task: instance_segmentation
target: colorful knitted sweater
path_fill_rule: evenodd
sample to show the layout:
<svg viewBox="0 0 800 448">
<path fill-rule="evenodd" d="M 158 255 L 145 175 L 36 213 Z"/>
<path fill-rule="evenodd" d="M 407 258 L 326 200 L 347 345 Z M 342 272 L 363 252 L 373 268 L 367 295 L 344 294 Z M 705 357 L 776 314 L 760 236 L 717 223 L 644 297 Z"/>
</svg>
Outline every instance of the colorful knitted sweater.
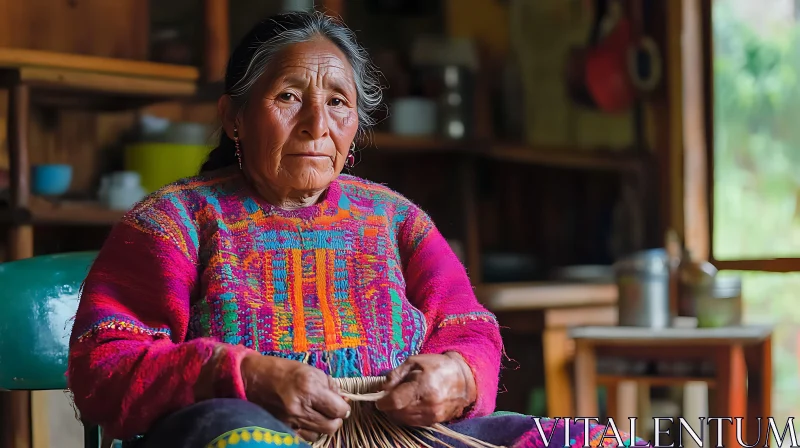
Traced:
<svg viewBox="0 0 800 448">
<path fill-rule="evenodd" d="M 245 398 L 239 366 L 243 354 L 250 350 L 305 362 L 337 377 L 384 375 L 414 353 L 460 352 L 472 369 L 480 392 L 469 417 L 489 414 L 494 410 L 502 345 L 496 318 L 477 302 L 464 268 L 427 215 L 407 199 L 381 185 L 341 174 L 316 205 L 292 211 L 276 208 L 257 197 L 236 169 L 183 180 L 156 192 L 135 207 L 113 229 L 86 279 L 70 342 L 68 381 L 83 419 L 102 425 L 111 436 L 124 438 L 145 432 L 155 419 L 195 402 L 193 391 L 202 367 L 220 342 L 236 346 L 213 386 L 218 396 Z"/>
</svg>

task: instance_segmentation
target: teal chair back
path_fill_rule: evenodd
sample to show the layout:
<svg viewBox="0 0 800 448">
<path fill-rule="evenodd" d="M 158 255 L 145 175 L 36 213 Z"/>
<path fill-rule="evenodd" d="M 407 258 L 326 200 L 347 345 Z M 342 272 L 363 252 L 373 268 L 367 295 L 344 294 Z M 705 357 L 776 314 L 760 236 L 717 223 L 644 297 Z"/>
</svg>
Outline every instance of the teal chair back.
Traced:
<svg viewBox="0 0 800 448">
<path fill-rule="evenodd" d="M 82 284 L 98 252 L 77 252 L 71 253 L 41 256 L 0 264 L 0 390 L 59 390 L 67 388 L 66 377 L 69 338 L 72 328 L 72 318 L 77 310 Z M 94 426 L 85 426 L 85 447 L 98 447 L 100 443 L 100 430 Z"/>
<path fill-rule="evenodd" d="M 72 318 L 77 311 L 81 286 L 96 255 L 95 251 L 41 256 L 0 264 L 0 346 L 0 389 L 15 390 L 43 390 L 66 389 L 66 373 L 69 338 L 72 328 Z"/>
</svg>

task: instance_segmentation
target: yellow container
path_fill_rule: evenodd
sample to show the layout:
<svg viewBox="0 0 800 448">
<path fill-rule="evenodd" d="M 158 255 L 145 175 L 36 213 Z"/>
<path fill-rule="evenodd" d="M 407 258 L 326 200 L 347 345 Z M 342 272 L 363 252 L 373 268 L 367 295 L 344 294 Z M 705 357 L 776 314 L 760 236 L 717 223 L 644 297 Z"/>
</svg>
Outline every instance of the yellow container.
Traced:
<svg viewBox="0 0 800 448">
<path fill-rule="evenodd" d="M 149 193 L 182 178 L 197 175 L 201 166 L 205 161 L 213 147 L 206 145 L 196 145 L 169 143 L 136 143 L 126 147 L 125 154 L 125 169 L 140 173 L 143 188 Z"/>
</svg>

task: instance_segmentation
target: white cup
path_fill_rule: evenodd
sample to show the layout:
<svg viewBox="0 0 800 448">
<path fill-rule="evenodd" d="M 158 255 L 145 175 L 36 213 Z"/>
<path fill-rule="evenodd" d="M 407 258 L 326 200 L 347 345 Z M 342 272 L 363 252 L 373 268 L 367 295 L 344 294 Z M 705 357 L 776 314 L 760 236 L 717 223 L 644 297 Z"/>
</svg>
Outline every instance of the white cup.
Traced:
<svg viewBox="0 0 800 448">
<path fill-rule="evenodd" d="M 419 136 L 435 134 L 437 129 L 437 122 L 436 118 L 437 112 L 436 103 L 432 100 L 424 98 L 413 97 L 397 98 L 390 109 L 390 124 L 392 132 L 399 135 Z"/>
</svg>

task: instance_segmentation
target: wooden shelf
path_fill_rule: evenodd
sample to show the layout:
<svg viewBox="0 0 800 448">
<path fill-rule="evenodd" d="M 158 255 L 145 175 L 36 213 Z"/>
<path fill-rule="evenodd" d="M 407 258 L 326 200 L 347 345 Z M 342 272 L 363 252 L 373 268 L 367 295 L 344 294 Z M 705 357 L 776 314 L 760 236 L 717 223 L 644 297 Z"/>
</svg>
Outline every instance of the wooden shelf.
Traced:
<svg viewBox="0 0 800 448">
<path fill-rule="evenodd" d="M 423 137 L 405 136 L 386 133 L 375 133 L 372 135 L 370 147 L 374 147 L 375 150 L 397 152 L 428 152 L 451 151 L 474 151 L 474 147 L 471 148 L 468 141 L 456 140 L 451 140 L 435 137 Z"/>
<path fill-rule="evenodd" d="M 613 305 L 617 303 L 618 297 L 618 290 L 616 284 L 548 283 L 500 283 L 479 285 L 476 289 L 476 294 L 480 302 L 493 312 L 503 312 L 533 310 L 557 307 L 573 307 L 607 305 Z"/>
<path fill-rule="evenodd" d="M 156 101 L 190 97 L 196 94 L 199 71 L 193 67 L 50 52 L 4 48 L 0 52 L 0 79 L 5 87 L 20 83 L 32 87 L 32 101 L 38 104 L 65 107 L 112 109 L 135 107 Z"/>
<path fill-rule="evenodd" d="M 121 219 L 125 212 L 106 208 L 95 202 L 74 202 L 52 203 L 41 202 L 37 201 L 36 205 L 33 205 L 30 210 L 32 217 L 33 223 L 50 224 L 68 224 L 91 225 L 113 225 Z"/>
<path fill-rule="evenodd" d="M 632 381 L 658 387 L 680 386 L 689 382 L 706 382 L 710 388 L 716 385 L 713 377 L 679 377 L 647 375 L 603 375 L 601 374 L 597 376 L 597 383 L 605 386 L 612 385 L 616 385 L 621 382 Z"/>
<path fill-rule="evenodd" d="M 487 156 L 492 159 L 533 165 L 575 169 L 588 169 L 600 171 L 636 171 L 642 167 L 642 157 L 637 154 L 634 149 L 614 151 L 598 148 L 550 147 L 536 147 L 508 144 L 495 144 L 489 150 Z"/>
<path fill-rule="evenodd" d="M 21 210 L 11 213 L 6 209 L 3 215 L 4 220 L 20 223 L 78 225 L 101 226 L 109 226 L 114 224 L 122 218 L 124 211 L 111 210 L 102 206 L 98 202 L 84 201 L 63 201 L 55 202 L 40 198 L 32 198 L 30 207 L 26 210 Z"/>
<path fill-rule="evenodd" d="M 633 149 L 615 151 L 602 148 L 590 148 L 529 146 L 521 144 L 512 144 L 475 140 L 451 140 L 435 137 L 411 137 L 395 135 L 387 133 L 375 133 L 371 139 L 371 150 L 401 153 L 425 153 L 455 151 L 465 154 L 474 154 L 492 160 L 514 162 L 525 164 L 558 168 L 603 171 L 634 172 L 642 168 L 644 157 Z"/>
</svg>

